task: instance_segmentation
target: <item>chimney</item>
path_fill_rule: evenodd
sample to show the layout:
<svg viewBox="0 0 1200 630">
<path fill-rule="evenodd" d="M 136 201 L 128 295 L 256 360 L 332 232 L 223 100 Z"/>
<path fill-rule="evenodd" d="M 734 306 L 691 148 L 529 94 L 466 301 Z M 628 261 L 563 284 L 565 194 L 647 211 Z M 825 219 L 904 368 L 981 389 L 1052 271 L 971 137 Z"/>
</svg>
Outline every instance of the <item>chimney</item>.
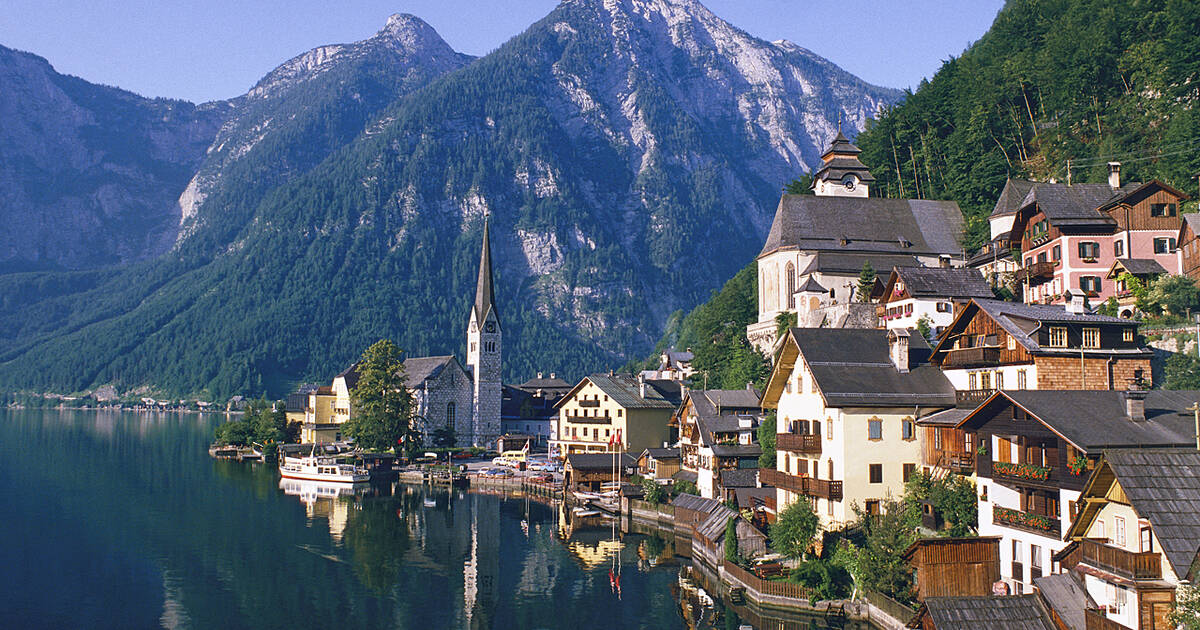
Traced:
<svg viewBox="0 0 1200 630">
<path fill-rule="evenodd" d="M 1067 312 L 1074 314 L 1084 314 L 1088 312 L 1088 306 L 1086 296 L 1079 292 L 1067 292 L 1065 296 L 1067 299 L 1067 303 L 1065 306 Z"/>
<path fill-rule="evenodd" d="M 902 373 L 909 373 L 909 333 L 908 329 L 899 328 L 888 330 L 889 355 L 897 370 Z"/>
<path fill-rule="evenodd" d="M 1121 166 L 1120 162 L 1107 162 L 1108 170 L 1108 182 L 1111 188 L 1116 189 L 1120 188 L 1121 185 L 1120 180 L 1120 172 Z"/>
<path fill-rule="evenodd" d="M 746 387 L 747 391 L 754 391 L 753 381 L 748 381 Z"/>
<path fill-rule="evenodd" d="M 541 372 L 537 372 L 537 379 L 540 380 L 543 378 L 543 373 Z"/>
<path fill-rule="evenodd" d="M 646 381 L 644 373 L 639 373 L 638 377 L 639 389 L 639 394 L 644 400 L 646 397 Z"/>
<path fill-rule="evenodd" d="M 1123 396 L 1126 408 L 1126 414 L 1132 422 L 1142 422 L 1146 420 L 1145 411 L 1145 399 L 1147 395 L 1147 391 L 1140 389 L 1130 389 L 1123 392 Z"/>
<path fill-rule="evenodd" d="M 556 374 L 555 372 L 551 372 L 550 375 L 550 379 L 554 379 L 556 378 Z"/>
</svg>

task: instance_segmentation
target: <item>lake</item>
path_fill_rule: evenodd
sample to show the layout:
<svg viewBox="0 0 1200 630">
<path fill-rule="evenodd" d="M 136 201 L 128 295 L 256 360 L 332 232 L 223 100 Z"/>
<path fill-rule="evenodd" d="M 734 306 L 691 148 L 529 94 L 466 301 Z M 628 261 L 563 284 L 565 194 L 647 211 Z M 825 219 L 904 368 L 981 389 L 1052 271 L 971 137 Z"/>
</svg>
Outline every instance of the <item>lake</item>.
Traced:
<svg viewBox="0 0 1200 630">
<path fill-rule="evenodd" d="M 205 449 L 222 415 L 53 410 L 0 410 L 0 499 L 2 507 L 0 561 L 0 628 L 321 628 L 687 628 L 678 597 L 678 564 L 663 555 L 663 540 L 637 535 L 616 536 L 604 526 L 572 530 L 560 508 L 530 500 L 391 484 L 369 486 L 342 497 L 329 485 L 282 483 L 272 467 L 210 460 Z M 620 597 L 614 591 L 610 571 L 621 576 Z"/>
</svg>

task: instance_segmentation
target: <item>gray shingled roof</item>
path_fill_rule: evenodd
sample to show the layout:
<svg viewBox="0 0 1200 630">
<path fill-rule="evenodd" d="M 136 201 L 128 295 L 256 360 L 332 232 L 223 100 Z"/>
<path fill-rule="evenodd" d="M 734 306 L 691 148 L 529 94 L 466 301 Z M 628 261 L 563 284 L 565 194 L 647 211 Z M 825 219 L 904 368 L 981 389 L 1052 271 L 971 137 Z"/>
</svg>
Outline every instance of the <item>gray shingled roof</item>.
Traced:
<svg viewBox="0 0 1200 630">
<path fill-rule="evenodd" d="M 797 290 L 799 292 L 825 293 L 829 290 L 817 282 L 810 274 Z"/>
<path fill-rule="evenodd" d="M 917 424 L 924 426 L 956 427 L 965 417 L 975 410 L 976 407 L 955 407 L 931 414 L 917 420 Z"/>
<path fill-rule="evenodd" d="M 573 453 L 567 455 L 567 462 L 572 469 L 583 470 L 611 470 L 616 462 L 617 453 Z M 625 467 L 636 466 L 637 462 L 633 456 L 623 452 L 620 456 L 620 466 Z"/>
<path fill-rule="evenodd" d="M 792 248 L 807 250 L 856 251 L 917 255 L 942 254 L 960 256 L 964 220 L 959 206 L 955 202 L 897 199 L 871 197 L 867 198 L 805 195 L 784 195 L 781 199 L 770 231 L 760 257 L 779 249 Z M 911 247 L 902 247 L 901 240 L 911 243 Z"/>
<path fill-rule="evenodd" d="M 995 298 L 992 289 L 977 270 L 967 268 L 911 267 L 893 270 L 903 282 L 906 290 L 912 297 L 953 298 L 981 298 L 988 299 Z"/>
<path fill-rule="evenodd" d="M 931 597 L 925 600 L 924 605 L 937 630 L 1057 630 L 1048 612 L 1037 594 L 1004 596 Z"/>
<path fill-rule="evenodd" d="M 869 262 L 877 274 L 894 267 L 916 267 L 921 265 L 920 261 L 913 255 L 903 254 L 890 254 L 870 252 L 848 252 L 822 251 L 815 254 L 806 266 L 800 271 L 800 275 L 804 276 L 815 273 L 836 274 L 858 274 L 862 269 L 864 262 Z"/>
<path fill-rule="evenodd" d="M 1015 403 L 1077 447 L 1089 453 L 1096 453 L 1106 448 L 1162 447 L 1195 445 L 1193 413 L 1186 409 L 1200 398 L 1200 391 L 1181 391 L 1154 390 L 1147 392 L 1144 404 L 1146 421 L 1133 421 L 1127 416 L 1124 392 L 1100 390 L 1005 390 L 998 393 L 964 420 L 965 426 L 976 427 L 996 409 Z"/>
<path fill-rule="evenodd" d="M 643 456 L 648 456 L 654 459 L 658 460 L 679 459 L 681 455 L 678 447 L 673 448 L 648 448 L 643 451 Z"/>
<path fill-rule="evenodd" d="M 956 399 L 954 387 L 940 370 L 926 364 L 912 364 L 926 347 L 918 334 L 910 338 L 910 372 L 899 372 L 889 357 L 888 330 L 868 329 L 792 328 L 790 334 L 797 344 L 827 405 L 836 407 L 853 406 L 954 406 Z"/>
<path fill-rule="evenodd" d="M 615 402 L 625 408 L 656 408 L 673 409 L 680 404 L 682 397 L 681 385 L 678 381 L 646 379 L 646 396 L 642 397 L 639 379 L 631 375 L 618 374 L 614 375 L 594 374 L 585 378 L 600 389 Z M 560 405 L 569 399 L 570 395 L 566 395 L 555 405 Z"/>
<path fill-rule="evenodd" d="M 727 445 L 715 444 L 711 448 L 715 456 L 722 457 L 759 457 L 762 453 L 761 446 L 757 444 L 745 444 Z"/>
<path fill-rule="evenodd" d="M 419 387 L 425 380 L 436 378 L 452 362 L 457 366 L 457 359 L 451 355 L 446 356 L 426 357 L 414 357 L 403 360 L 407 387 L 412 388 Z"/>
<path fill-rule="evenodd" d="M 758 469 L 734 469 L 720 471 L 720 482 L 723 487 L 728 489 L 735 488 L 750 488 L 757 487 Z"/>
<path fill-rule="evenodd" d="M 1079 579 L 1074 573 L 1066 572 L 1033 579 L 1034 583 L 1049 606 L 1056 612 L 1066 625 L 1069 630 L 1086 630 L 1086 620 L 1084 611 L 1089 608 L 1094 609 L 1098 606 L 1091 596 L 1087 593 Z"/>
<path fill-rule="evenodd" d="M 1200 213 L 1189 213 L 1181 215 L 1181 217 L 1187 225 L 1191 228 L 1193 233 L 1200 236 Z"/>
<path fill-rule="evenodd" d="M 1038 183 L 1026 180 L 1017 180 L 1009 178 L 1001 192 L 990 216 L 994 217 L 1015 214 L 1021 207 L 1021 203 L 1029 192 Z"/>
<path fill-rule="evenodd" d="M 695 471 L 691 471 L 683 469 L 676 471 L 672 476 L 673 481 L 685 481 L 695 483 L 698 481 L 698 473 Z"/>
<path fill-rule="evenodd" d="M 1176 575 L 1185 580 L 1200 549 L 1200 452 L 1193 449 L 1106 450 L 1104 456 L 1138 516 L 1150 521 L 1151 527 Z"/>
<path fill-rule="evenodd" d="M 1117 324 L 1127 327 L 1136 327 L 1138 322 L 1091 313 L 1074 314 L 1061 305 L 1026 304 L 988 299 L 974 298 L 956 318 L 956 325 L 951 327 L 949 332 L 953 333 L 967 322 L 965 313 L 974 307 L 985 313 L 1027 350 L 1031 352 L 1068 354 L 1078 356 L 1079 348 L 1053 348 L 1039 346 L 1035 332 L 1045 324 L 1052 323 L 1087 324 Z M 1131 355 L 1152 354 L 1149 350 L 1135 348 L 1127 349 L 1110 349 L 1089 351 Z M 954 334 L 945 334 L 939 343 L 938 348 L 948 347 Z"/>
<path fill-rule="evenodd" d="M 1114 266 L 1119 265 L 1133 275 L 1139 275 L 1162 274 L 1167 273 L 1166 269 L 1157 261 L 1153 259 L 1137 259 L 1123 258 L 1114 261 Z"/>
<path fill-rule="evenodd" d="M 523 390 L 552 389 L 570 389 L 573 385 L 560 378 L 555 377 L 551 378 L 532 378 L 517 387 Z"/>
<path fill-rule="evenodd" d="M 352 390 L 354 389 L 358 381 L 360 375 L 358 369 L 358 363 L 356 362 L 334 377 L 336 378 L 344 378 L 346 383 L 347 389 Z"/>
<path fill-rule="evenodd" d="M 1115 192 L 1107 183 L 1097 184 L 1079 184 L 1069 185 L 1058 183 L 1038 183 L 1027 194 L 1021 203 L 1021 209 L 1036 203 L 1038 209 L 1044 213 L 1050 224 L 1060 227 L 1069 226 L 1115 226 L 1117 221 L 1099 208 L 1112 202 L 1141 187 L 1141 183 L 1130 183 Z"/>
<path fill-rule="evenodd" d="M 738 517 L 736 512 L 721 504 L 717 509 L 713 510 L 709 517 L 696 529 L 697 533 L 714 542 L 723 539 L 727 524 L 730 519 Z"/>
<path fill-rule="evenodd" d="M 721 502 L 713 499 L 709 499 L 685 493 L 677 496 L 672 502 L 673 506 L 693 511 L 702 512 L 713 513 L 723 506 Z"/>
</svg>

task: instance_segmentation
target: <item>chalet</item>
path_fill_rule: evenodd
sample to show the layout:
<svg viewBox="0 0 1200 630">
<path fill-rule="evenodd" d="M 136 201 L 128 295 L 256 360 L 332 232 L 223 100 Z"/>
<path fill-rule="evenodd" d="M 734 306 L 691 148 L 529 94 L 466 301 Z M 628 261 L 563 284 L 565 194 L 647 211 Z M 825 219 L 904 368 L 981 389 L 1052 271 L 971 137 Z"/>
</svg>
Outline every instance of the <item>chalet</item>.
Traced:
<svg viewBox="0 0 1200 630">
<path fill-rule="evenodd" d="M 963 398 L 981 400 L 995 389 L 1123 389 L 1136 380 L 1150 381 L 1152 352 L 1140 343 L 1136 322 L 1089 313 L 1077 300 L 1069 307 L 1023 304 L 973 298 L 958 314 L 944 332 L 932 354 L 931 361 L 942 369 L 959 392 L 976 392 Z"/>
<path fill-rule="evenodd" d="M 972 596 L 991 595 L 994 583 L 1000 580 L 999 557 L 999 537 L 939 538 L 918 539 L 903 553 L 903 558 L 914 568 L 915 598 L 920 602 L 931 597 Z"/>
<path fill-rule="evenodd" d="M 1180 202 L 1188 198 L 1185 194 L 1157 180 L 1146 183 L 1120 184 L 1120 163 L 1110 163 L 1110 175 L 1108 184 L 1080 184 L 1036 183 L 1024 198 L 1015 217 L 1010 237 L 1012 245 L 1021 249 L 1022 267 L 1016 277 L 1025 285 L 1024 298 L 1026 303 L 1062 304 L 1068 291 L 1077 291 L 1098 302 L 1116 294 L 1115 284 L 1103 280 L 1104 271 L 1118 258 L 1153 259 L 1171 273 L 1179 273 L 1176 244 L 1181 225 L 1178 209 Z"/>
<path fill-rule="evenodd" d="M 927 630 L 1059 630 L 1054 621 L 1046 604 L 1040 596 L 1034 594 L 1019 596 L 988 596 L 932 597 L 926 599 L 912 621 L 906 627 Z"/>
<path fill-rule="evenodd" d="M 681 402 L 682 394 L 680 382 L 671 380 L 651 380 L 628 375 L 594 374 L 583 379 L 555 404 L 558 414 L 550 442 L 551 455 L 560 458 L 572 453 L 593 453 L 617 450 L 639 454 L 647 448 L 662 447 L 674 441 L 668 424 L 672 414 Z"/>
<path fill-rule="evenodd" d="M 747 336 L 754 346 L 767 353 L 776 343 L 775 317 L 782 312 L 794 312 L 807 323 L 806 313 L 831 305 L 853 304 L 859 274 L 866 261 L 878 272 L 896 267 L 943 266 L 962 263 L 961 235 L 965 221 L 956 202 L 868 197 L 869 185 L 875 180 L 858 157 L 861 151 L 839 132 L 822 157 L 823 163 L 814 176 L 813 195 L 783 194 L 765 243 L 757 259 L 759 298 L 758 321 L 747 327 Z"/>
<path fill-rule="evenodd" d="M 1200 213 L 1184 214 L 1177 238 L 1177 242 L 1180 260 L 1179 273 L 1200 281 Z"/>
<path fill-rule="evenodd" d="M 1095 466 L 1104 449 L 1151 447 L 1185 447 L 1195 445 L 1193 417 L 1188 409 L 1200 391 L 999 391 L 965 417 L 958 427 L 972 433 L 976 451 L 975 464 L 979 501 L 979 535 L 1001 537 L 1001 575 L 1016 593 L 1027 592 L 1034 579 L 1052 572 L 1051 555 L 1063 548 L 1064 524 L 1070 524 L 1077 512 L 1077 501 L 1088 474 Z"/>
<path fill-rule="evenodd" d="M 721 472 L 730 470 L 757 469 L 761 448 L 757 443 L 757 429 L 760 422 L 760 393 L 750 386 L 739 390 L 687 390 L 678 409 L 671 417 L 671 426 L 678 429 L 682 469 L 697 472 L 697 487 L 701 496 L 708 498 L 721 498 Z"/>
<path fill-rule="evenodd" d="M 780 510 L 803 497 L 814 503 L 824 528 L 834 528 L 854 518 L 850 505 L 855 502 L 876 513 L 886 495 L 900 496 L 910 475 L 916 470 L 921 454 L 915 422 L 921 416 L 955 406 L 955 392 L 949 380 L 937 369 L 924 361 L 930 348 L 919 335 L 906 330 L 812 329 L 793 328 L 787 332 L 764 394 L 763 407 L 777 409 L 777 468 L 760 470 L 760 482 L 777 488 L 777 504 Z"/>
<path fill-rule="evenodd" d="M 638 460 L 639 474 L 647 478 L 657 480 L 671 480 L 673 475 L 680 470 L 680 449 L 676 447 L 667 448 L 648 448 L 644 450 Z"/>
<path fill-rule="evenodd" d="M 583 491 L 592 492 L 599 491 L 603 484 L 617 481 L 626 483 L 637 471 L 637 460 L 632 456 L 627 454 L 607 453 L 573 453 L 567 455 L 564 468 L 564 481 L 567 491 Z"/>
<path fill-rule="evenodd" d="M 974 298 L 991 299 L 995 297 L 990 287 L 975 270 L 961 268 L 937 268 L 909 267 L 905 268 L 893 268 L 876 303 L 881 328 L 916 328 L 923 317 L 929 322 L 932 334 L 936 335 L 952 323 L 957 306 Z"/>
<path fill-rule="evenodd" d="M 1133 449 L 1106 451 L 1082 490 L 1078 503 L 1080 508 L 1066 535 L 1071 542 L 1053 558 L 1080 579 L 1090 597 L 1100 604 L 1086 613 L 1134 630 L 1162 630 L 1176 627 L 1166 619 L 1174 601 L 1175 587 L 1182 581 L 1195 581 L 1200 572 L 1200 451 L 1189 449 Z"/>
<path fill-rule="evenodd" d="M 1119 317 L 1126 319 L 1132 318 L 1137 311 L 1137 299 L 1130 282 L 1129 277 L 1147 287 L 1156 279 L 1168 272 L 1156 259 L 1138 259 L 1122 258 L 1114 261 L 1105 276 L 1105 280 L 1109 280 L 1113 283 L 1115 293 L 1114 297 L 1117 303 Z"/>
<path fill-rule="evenodd" d="M 1010 178 L 1006 182 L 989 217 L 990 240 L 967 260 L 966 266 L 979 272 L 991 286 L 1000 286 L 1004 281 L 1006 275 L 1016 272 L 1020 265 L 1013 256 L 1010 240 L 1010 231 L 1022 201 L 1036 183 L 1025 180 L 1015 180 Z"/>
</svg>

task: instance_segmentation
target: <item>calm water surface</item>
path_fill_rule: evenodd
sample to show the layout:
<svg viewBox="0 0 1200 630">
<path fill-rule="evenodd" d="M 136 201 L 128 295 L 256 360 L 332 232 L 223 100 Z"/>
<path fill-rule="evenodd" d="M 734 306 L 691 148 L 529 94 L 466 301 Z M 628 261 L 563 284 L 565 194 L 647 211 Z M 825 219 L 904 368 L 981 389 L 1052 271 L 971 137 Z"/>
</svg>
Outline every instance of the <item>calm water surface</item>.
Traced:
<svg viewBox="0 0 1200 630">
<path fill-rule="evenodd" d="M 0 410 L 0 537 L 0 628 L 288 628 L 565 628 L 660 628 L 731 627 L 744 622 L 678 585 L 679 565 L 662 539 L 629 534 L 617 541 L 607 526 L 572 528 L 561 509 L 525 499 L 462 492 L 432 491 L 391 484 L 364 488 L 345 497 L 318 484 L 281 484 L 276 471 L 266 466 L 212 461 L 205 450 L 219 416 L 47 410 Z M 614 594 L 609 575 L 614 569 L 621 574 L 621 595 Z"/>
</svg>

